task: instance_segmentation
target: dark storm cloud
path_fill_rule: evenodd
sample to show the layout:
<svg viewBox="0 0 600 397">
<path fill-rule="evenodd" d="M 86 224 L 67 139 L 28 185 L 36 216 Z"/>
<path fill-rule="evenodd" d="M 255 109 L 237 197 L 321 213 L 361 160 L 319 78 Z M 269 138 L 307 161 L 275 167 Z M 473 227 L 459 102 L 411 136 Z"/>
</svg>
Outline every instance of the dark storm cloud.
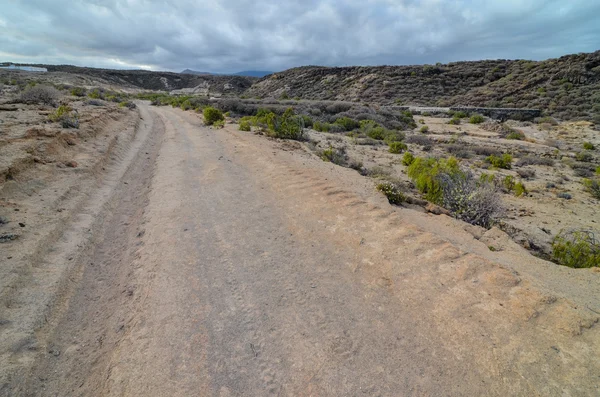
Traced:
<svg viewBox="0 0 600 397">
<path fill-rule="evenodd" d="M 139 67 L 179 71 L 185 68 L 213 71 L 233 71 L 245 69 L 279 70 L 294 66 L 312 64 L 328 65 L 429 63 L 490 58 L 515 58 L 542 59 L 572 53 L 598 50 L 600 40 L 600 2 L 576 0 L 571 1 L 511 0 L 498 1 L 436 0 L 317 0 L 299 1 L 247 0 L 210 1 L 140 0 L 32 0 L 26 1 L 4 0 L 0 8 L 0 60 L 37 63 L 65 63 L 103 67 Z"/>
</svg>

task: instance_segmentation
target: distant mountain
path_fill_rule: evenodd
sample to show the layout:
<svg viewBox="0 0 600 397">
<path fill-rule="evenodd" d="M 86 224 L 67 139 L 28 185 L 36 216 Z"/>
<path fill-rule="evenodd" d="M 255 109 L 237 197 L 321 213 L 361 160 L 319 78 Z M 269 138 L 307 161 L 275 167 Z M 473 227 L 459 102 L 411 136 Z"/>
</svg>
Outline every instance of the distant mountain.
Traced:
<svg viewBox="0 0 600 397">
<path fill-rule="evenodd" d="M 190 69 L 186 69 L 181 72 L 181 74 L 205 75 L 226 75 L 237 76 L 252 77 L 256 77 L 261 78 L 265 76 L 274 73 L 269 71 L 255 71 L 253 70 L 234 73 L 213 73 L 209 72 L 195 71 Z"/>
</svg>

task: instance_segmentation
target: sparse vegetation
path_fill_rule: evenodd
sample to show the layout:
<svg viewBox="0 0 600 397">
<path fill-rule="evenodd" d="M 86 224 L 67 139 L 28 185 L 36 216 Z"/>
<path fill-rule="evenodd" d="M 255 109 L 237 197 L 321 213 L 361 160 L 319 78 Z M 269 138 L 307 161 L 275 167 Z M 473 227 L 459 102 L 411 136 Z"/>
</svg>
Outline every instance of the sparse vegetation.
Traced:
<svg viewBox="0 0 600 397">
<path fill-rule="evenodd" d="M 584 142 L 583 145 L 583 149 L 588 150 L 595 150 L 595 146 L 590 142 Z"/>
<path fill-rule="evenodd" d="M 421 133 L 428 133 L 429 129 L 430 128 L 426 125 L 425 125 L 421 127 L 420 130 Z"/>
</svg>

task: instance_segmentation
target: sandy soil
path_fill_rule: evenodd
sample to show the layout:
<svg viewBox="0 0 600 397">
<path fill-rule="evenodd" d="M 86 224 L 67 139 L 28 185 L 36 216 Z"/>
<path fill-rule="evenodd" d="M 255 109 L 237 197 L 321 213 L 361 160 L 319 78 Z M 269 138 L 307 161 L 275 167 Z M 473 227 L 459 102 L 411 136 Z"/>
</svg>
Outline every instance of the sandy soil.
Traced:
<svg viewBox="0 0 600 397">
<path fill-rule="evenodd" d="M 373 182 L 356 172 L 321 161 L 301 143 L 270 140 L 253 134 L 236 131 L 233 125 L 217 131 L 202 126 L 199 116 L 176 109 L 143 106 L 135 132 L 97 184 L 81 188 L 86 204 L 79 207 L 53 243 L 45 245 L 43 259 L 31 266 L 31 277 L 9 289 L 12 304 L 1 306 L 0 395 L 122 395 L 126 396 L 251 395 L 466 395 L 553 395 L 586 396 L 599 394 L 600 308 L 600 272 L 568 269 L 535 258 L 496 228 L 485 233 L 446 217 L 391 206 L 373 190 Z M 24 238 L 1 245 L 9 249 L 28 240 Z M 55 276 L 60 273 L 67 277 L 59 290 Z M 492 244 L 501 249 L 492 253 L 487 247 Z"/>
</svg>

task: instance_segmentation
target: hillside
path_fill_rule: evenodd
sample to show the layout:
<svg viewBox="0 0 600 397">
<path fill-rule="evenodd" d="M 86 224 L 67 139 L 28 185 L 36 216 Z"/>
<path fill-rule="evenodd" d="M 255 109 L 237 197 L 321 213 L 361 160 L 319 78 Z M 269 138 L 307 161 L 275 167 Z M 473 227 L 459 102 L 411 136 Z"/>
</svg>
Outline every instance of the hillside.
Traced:
<svg viewBox="0 0 600 397">
<path fill-rule="evenodd" d="M 252 70 L 248 70 L 239 72 L 226 74 L 227 73 L 217 73 L 198 71 L 193 70 L 189 69 L 186 69 L 181 72 L 181 74 L 207 75 L 226 75 L 237 76 L 254 77 L 261 78 L 273 73 L 274 72 L 268 71 Z"/>
<path fill-rule="evenodd" d="M 208 88 L 212 92 L 222 92 L 234 94 L 239 94 L 250 87 L 256 78 L 241 76 L 208 75 L 183 74 L 167 72 L 160 72 L 141 70 L 121 70 L 103 69 L 73 66 L 69 65 L 31 65 L 48 68 L 48 72 L 60 72 L 72 74 L 84 75 L 103 80 L 120 86 L 150 90 L 168 90 L 168 91 L 201 86 Z"/>
<path fill-rule="evenodd" d="M 385 104 L 405 104 L 431 106 L 453 106 L 526 107 L 543 109 L 549 114 L 562 119 L 589 119 L 600 120 L 600 51 L 587 54 L 566 55 L 560 58 L 541 61 L 507 60 L 490 60 L 431 65 L 360 67 L 326 67 L 310 66 L 291 69 L 265 77 L 253 85 L 245 94 L 250 97 L 281 97 L 328 100 L 360 101 Z"/>
</svg>

